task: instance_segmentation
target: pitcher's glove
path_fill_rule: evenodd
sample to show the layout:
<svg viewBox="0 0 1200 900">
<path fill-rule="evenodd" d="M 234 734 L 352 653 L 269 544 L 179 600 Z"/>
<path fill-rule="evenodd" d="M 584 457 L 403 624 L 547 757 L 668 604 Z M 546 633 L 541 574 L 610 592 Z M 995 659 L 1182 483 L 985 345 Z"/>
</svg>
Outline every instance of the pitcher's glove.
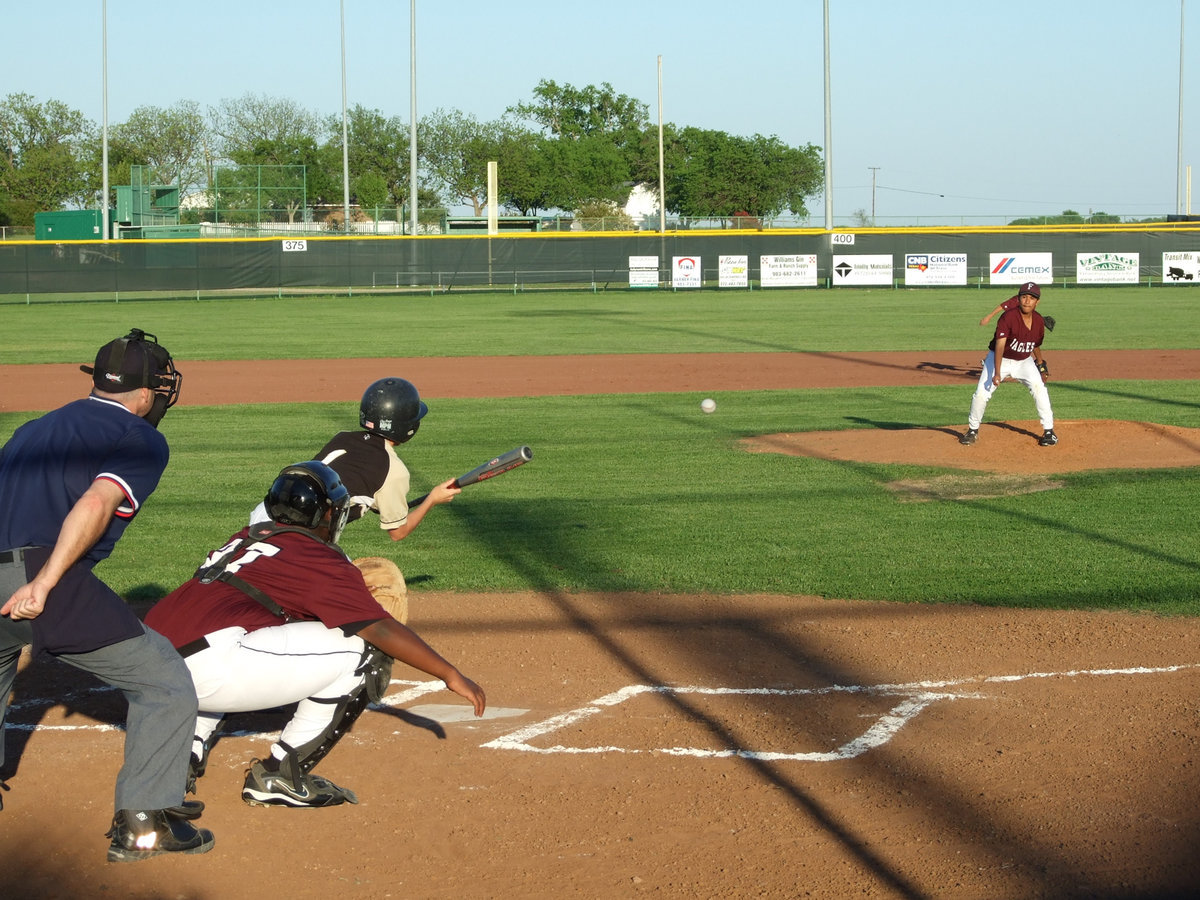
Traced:
<svg viewBox="0 0 1200 900">
<path fill-rule="evenodd" d="M 1052 332 L 1055 328 L 1056 322 L 1055 318 L 1052 316 L 1044 316 L 1044 323 L 1047 330 Z"/>
<path fill-rule="evenodd" d="M 401 571 L 395 563 L 388 559 L 380 557 L 364 557 L 353 560 L 354 565 L 361 571 L 367 587 L 377 602 L 400 623 L 406 624 L 408 615 L 407 592 L 406 584 Z"/>
<path fill-rule="evenodd" d="M 1044 359 L 1036 363 L 1038 369 L 1044 380 L 1049 379 L 1049 370 L 1046 362 Z"/>
</svg>

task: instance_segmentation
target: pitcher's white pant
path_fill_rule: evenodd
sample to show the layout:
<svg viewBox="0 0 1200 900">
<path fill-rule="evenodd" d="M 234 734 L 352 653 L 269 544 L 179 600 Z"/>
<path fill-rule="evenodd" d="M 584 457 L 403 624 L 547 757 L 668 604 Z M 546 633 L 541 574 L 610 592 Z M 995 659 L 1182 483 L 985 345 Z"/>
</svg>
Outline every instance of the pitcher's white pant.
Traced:
<svg viewBox="0 0 1200 900">
<path fill-rule="evenodd" d="M 1010 377 L 1024 384 L 1033 398 L 1041 425 L 1044 430 L 1053 430 L 1054 419 L 1048 392 L 1036 365 L 1035 359 L 1031 356 L 1021 360 L 1001 359 L 1001 378 Z M 989 351 L 982 364 L 982 370 L 976 390 L 972 398 L 968 420 L 968 428 L 975 430 L 979 429 L 987 405 L 997 386 L 992 382 L 996 372 L 994 351 Z"/>
<path fill-rule="evenodd" d="M 296 711 L 278 739 L 295 749 L 324 734 L 338 708 L 337 700 L 351 694 L 364 681 L 364 675 L 356 675 L 366 645 L 362 639 L 316 622 L 302 621 L 250 631 L 234 626 L 205 635 L 211 646 L 186 658 L 200 703 L 195 734 L 200 741 L 208 741 L 224 714 L 264 710 L 297 702 Z M 286 752 L 276 744 L 272 744 L 272 754 L 282 760 Z"/>
</svg>

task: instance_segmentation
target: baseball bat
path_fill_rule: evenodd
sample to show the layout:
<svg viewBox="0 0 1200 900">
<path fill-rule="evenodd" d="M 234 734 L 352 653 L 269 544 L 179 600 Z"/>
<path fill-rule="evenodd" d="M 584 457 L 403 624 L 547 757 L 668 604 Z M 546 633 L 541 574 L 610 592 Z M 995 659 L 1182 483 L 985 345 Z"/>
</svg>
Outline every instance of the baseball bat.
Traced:
<svg viewBox="0 0 1200 900">
<path fill-rule="evenodd" d="M 521 446 L 495 457 L 455 479 L 453 483 L 453 487 L 462 488 L 498 476 L 529 461 L 533 458 L 532 449 L 528 446 Z M 428 497 L 427 493 L 407 504 L 410 509 L 417 507 Z"/>
</svg>

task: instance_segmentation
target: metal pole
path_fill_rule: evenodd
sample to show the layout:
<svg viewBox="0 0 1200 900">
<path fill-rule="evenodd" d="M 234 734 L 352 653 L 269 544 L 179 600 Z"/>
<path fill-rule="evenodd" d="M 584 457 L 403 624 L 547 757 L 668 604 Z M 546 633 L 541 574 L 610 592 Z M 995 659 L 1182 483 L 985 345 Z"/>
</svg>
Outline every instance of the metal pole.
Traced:
<svg viewBox="0 0 1200 900">
<path fill-rule="evenodd" d="M 108 154 L 108 101 L 107 78 L 107 0 L 102 0 L 102 146 L 102 221 L 101 232 L 102 240 L 108 241 L 110 237 L 109 218 L 109 177 Z"/>
<path fill-rule="evenodd" d="M 416 44 L 416 0 L 410 0 L 410 194 L 409 198 L 411 233 L 416 235 L 418 224 L 418 199 L 417 168 L 418 164 L 417 145 Z"/>
<path fill-rule="evenodd" d="M 872 194 L 871 217 L 871 223 L 873 227 L 875 225 L 876 211 L 876 173 L 880 167 L 869 167 L 872 172 Z"/>
<path fill-rule="evenodd" d="M 657 56 L 658 80 L 658 155 L 659 185 L 660 233 L 665 233 L 665 183 L 663 137 L 663 99 L 662 76 L 662 54 Z"/>
<path fill-rule="evenodd" d="M 831 231 L 833 226 L 832 153 L 831 98 L 829 20 L 829 0 L 823 0 L 824 60 L 824 145 L 825 167 L 825 231 Z"/>
<path fill-rule="evenodd" d="M 1183 73 L 1184 51 L 1184 0 L 1180 0 L 1180 43 L 1179 76 L 1177 158 L 1177 180 L 1176 211 L 1178 215 L 1183 213 L 1182 197 L 1183 165 Z"/>
<path fill-rule="evenodd" d="M 343 182 L 344 228 L 347 234 L 350 232 L 350 194 L 348 152 L 347 91 L 344 8 L 344 0 L 340 0 L 341 39 L 342 118 Z"/>
</svg>

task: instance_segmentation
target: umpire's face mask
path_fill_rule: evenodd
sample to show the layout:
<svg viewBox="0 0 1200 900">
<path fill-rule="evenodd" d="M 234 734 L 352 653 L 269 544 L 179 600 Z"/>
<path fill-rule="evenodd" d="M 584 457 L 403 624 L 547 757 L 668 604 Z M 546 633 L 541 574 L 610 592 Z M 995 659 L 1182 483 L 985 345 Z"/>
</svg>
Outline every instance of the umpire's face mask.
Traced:
<svg viewBox="0 0 1200 900">
<path fill-rule="evenodd" d="M 170 405 L 169 398 L 165 395 L 155 391 L 153 395 L 154 399 L 151 408 L 143 417 L 147 421 L 156 428 L 157 428 Z"/>
</svg>

